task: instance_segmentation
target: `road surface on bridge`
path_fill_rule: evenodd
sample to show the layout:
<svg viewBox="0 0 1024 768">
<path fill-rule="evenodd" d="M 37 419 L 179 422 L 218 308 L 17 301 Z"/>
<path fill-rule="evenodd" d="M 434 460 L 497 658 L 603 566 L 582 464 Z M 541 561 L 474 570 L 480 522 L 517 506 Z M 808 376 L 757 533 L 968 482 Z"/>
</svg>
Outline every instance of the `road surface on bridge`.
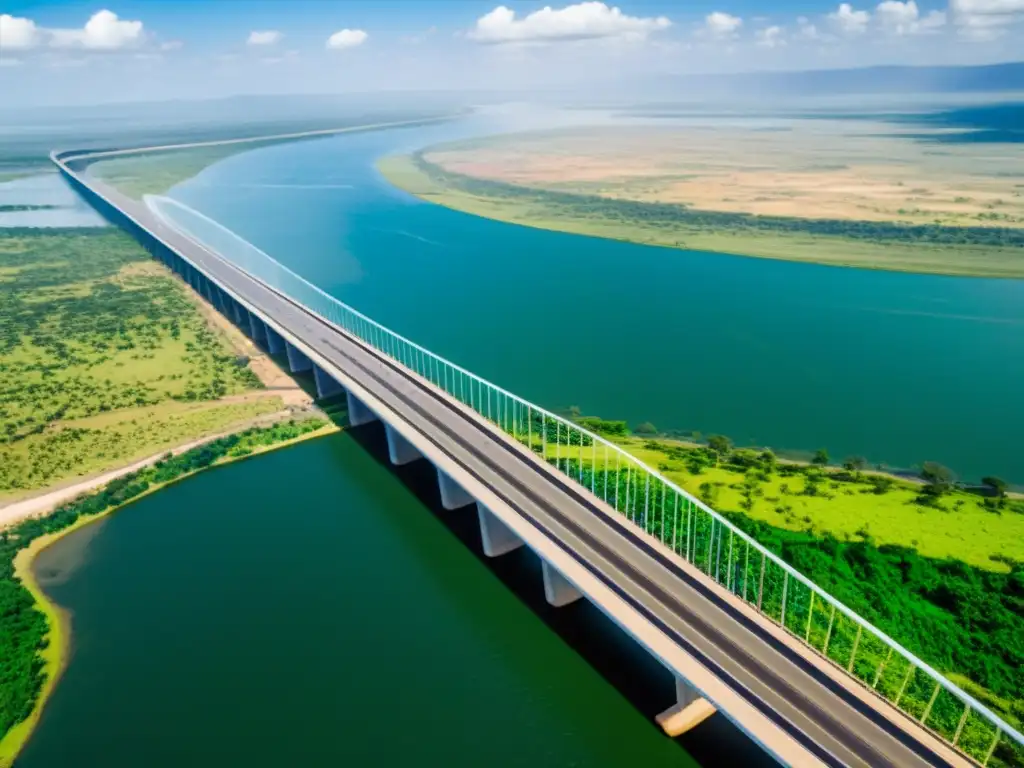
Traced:
<svg viewBox="0 0 1024 768">
<path fill-rule="evenodd" d="M 565 573 L 604 611 L 648 648 L 658 648 L 658 640 L 644 637 L 653 633 L 667 637 L 714 677 L 715 684 L 690 680 L 722 711 L 782 762 L 797 765 L 899 767 L 965 765 L 969 762 L 897 710 L 785 635 L 713 581 L 622 520 L 614 510 L 549 467 L 533 453 L 417 375 L 281 295 L 167 224 L 140 202 L 127 197 L 99 181 L 65 168 L 70 176 L 124 214 L 282 332 L 314 352 L 314 363 L 321 359 L 359 385 L 368 404 L 381 404 L 419 434 L 418 442 L 447 457 L 457 482 L 483 486 L 540 534 L 526 541 L 535 550 L 539 540 L 561 550 L 588 574 L 585 580 Z M 602 606 L 597 594 L 613 594 L 617 599 Z M 611 603 L 629 605 L 630 611 L 617 615 Z"/>
</svg>

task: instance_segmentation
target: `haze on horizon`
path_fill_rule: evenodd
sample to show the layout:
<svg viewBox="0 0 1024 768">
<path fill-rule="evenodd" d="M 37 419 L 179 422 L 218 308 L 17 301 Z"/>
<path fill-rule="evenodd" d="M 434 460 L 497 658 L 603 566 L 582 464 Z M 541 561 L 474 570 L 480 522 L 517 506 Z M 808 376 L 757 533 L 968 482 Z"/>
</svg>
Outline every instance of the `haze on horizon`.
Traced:
<svg viewBox="0 0 1024 768">
<path fill-rule="evenodd" d="M 312 2 L 308 0 L 196 4 L 131 0 L 106 6 L 101 0 L 93 7 L 46 0 L 14 0 L 0 13 L 0 87 L 8 110 L 34 106 L 217 98 L 237 95 L 437 92 L 450 91 L 536 93 L 561 92 L 585 99 L 637 92 L 638 83 L 650 98 L 662 95 L 680 78 L 723 73 L 823 70 L 892 65 L 949 66 L 992 64 L 1019 58 L 1024 46 L 1024 0 L 892 0 L 838 4 L 828 0 L 781 0 L 770 7 L 754 0 L 697 0 L 684 6 L 667 0 L 626 0 L 620 5 L 592 0 L 559 3 L 428 0 L 421 2 Z M 708 92 L 725 87 L 720 79 L 711 78 Z"/>
</svg>

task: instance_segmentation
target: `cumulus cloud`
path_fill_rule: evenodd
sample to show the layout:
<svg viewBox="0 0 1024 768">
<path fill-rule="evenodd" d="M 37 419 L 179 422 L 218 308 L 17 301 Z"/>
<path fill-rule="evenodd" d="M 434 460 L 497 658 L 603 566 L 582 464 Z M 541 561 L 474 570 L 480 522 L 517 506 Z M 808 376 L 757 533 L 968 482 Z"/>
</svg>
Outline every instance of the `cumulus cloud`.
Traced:
<svg viewBox="0 0 1024 768">
<path fill-rule="evenodd" d="M 280 32 L 276 30 L 266 30 L 264 31 L 252 31 L 247 40 L 247 44 L 251 46 L 267 46 L 276 44 L 280 40 L 282 36 Z"/>
<path fill-rule="evenodd" d="M 162 51 L 170 51 L 177 50 L 183 47 L 183 41 L 179 40 L 171 40 L 160 43 L 159 48 Z"/>
<path fill-rule="evenodd" d="M 549 5 L 518 20 L 514 11 L 504 6 L 500 6 L 478 19 L 466 36 L 480 43 L 549 42 L 564 40 L 615 38 L 644 39 L 651 33 L 668 28 L 672 24 L 667 17 L 636 17 L 623 14 L 618 7 L 610 7 L 602 2 L 588 1 L 553 10 Z"/>
<path fill-rule="evenodd" d="M 710 14 L 705 17 L 705 29 L 713 38 L 720 39 L 726 39 L 735 37 L 743 23 L 740 17 L 733 16 L 727 13 L 717 11 Z"/>
<path fill-rule="evenodd" d="M 763 29 L 758 30 L 755 34 L 757 40 L 756 44 L 761 47 L 770 48 L 782 47 L 787 43 L 783 36 L 783 30 L 780 26 L 774 25 Z"/>
<path fill-rule="evenodd" d="M 122 20 L 114 13 L 108 10 L 101 10 L 93 15 L 81 29 L 50 29 L 50 46 L 58 48 L 81 48 L 89 50 L 106 51 L 116 50 L 135 46 L 144 41 L 143 22 L 135 20 Z"/>
<path fill-rule="evenodd" d="M 950 0 L 949 12 L 961 35 L 969 39 L 981 41 L 993 39 L 1003 34 L 1008 27 L 1024 19 L 1024 0 Z"/>
<path fill-rule="evenodd" d="M 797 24 L 796 37 L 803 40 L 818 40 L 822 37 L 816 25 L 804 16 L 797 17 Z"/>
<path fill-rule="evenodd" d="M 40 31 L 32 20 L 7 14 L 0 14 L 0 46 L 4 51 L 17 50 L 27 50 L 34 47 L 39 43 L 41 36 Z"/>
<path fill-rule="evenodd" d="M 328 38 L 327 47 L 331 49 L 346 49 L 356 47 L 362 45 L 369 36 L 364 30 L 358 29 L 351 29 L 345 28 L 333 34 Z"/>
<path fill-rule="evenodd" d="M 915 0 L 907 0 L 903 3 L 899 0 L 885 0 L 877 6 L 875 16 L 882 31 L 889 34 L 902 35 L 922 34 L 935 31 L 946 24 L 946 14 L 941 11 L 933 11 L 922 18 Z"/>
<path fill-rule="evenodd" d="M 864 10 L 856 10 L 848 3 L 841 3 L 837 10 L 827 15 L 830 21 L 842 34 L 850 36 L 859 35 L 866 31 L 871 16 L 869 12 Z"/>
</svg>

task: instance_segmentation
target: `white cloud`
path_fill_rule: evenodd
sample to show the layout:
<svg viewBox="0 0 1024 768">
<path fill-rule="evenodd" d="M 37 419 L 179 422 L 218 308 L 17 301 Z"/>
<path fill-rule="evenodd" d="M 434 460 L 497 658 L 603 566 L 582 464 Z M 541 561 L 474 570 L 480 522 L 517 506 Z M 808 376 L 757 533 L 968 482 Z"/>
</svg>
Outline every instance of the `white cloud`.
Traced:
<svg viewBox="0 0 1024 768">
<path fill-rule="evenodd" d="M 6 58 L 0 58 L 0 68 L 9 67 L 15 67 L 20 66 L 22 62 L 18 59 Z"/>
<path fill-rule="evenodd" d="M 8 14 L 0 14 L 0 44 L 4 50 L 27 50 L 37 45 L 40 39 L 40 31 L 32 20 L 25 18 L 12 16 Z"/>
<path fill-rule="evenodd" d="M 815 25 L 807 17 L 801 16 L 797 18 L 797 37 L 804 40 L 817 40 L 821 38 L 821 34 Z"/>
<path fill-rule="evenodd" d="M 90 50 L 105 51 L 121 49 L 138 45 L 144 40 L 143 22 L 135 20 L 122 20 L 114 13 L 108 10 L 102 10 L 91 16 L 82 29 L 50 29 L 50 46 L 58 48 L 82 48 Z"/>
<path fill-rule="evenodd" d="M 276 44 L 280 40 L 282 36 L 280 32 L 276 30 L 266 30 L 264 31 L 252 31 L 247 40 L 247 44 L 253 46 L 263 46 Z"/>
<path fill-rule="evenodd" d="M 866 31 L 870 18 L 870 12 L 862 10 L 856 10 L 848 3 L 841 3 L 836 11 L 829 14 L 828 17 L 831 22 L 842 34 L 850 36 L 858 35 Z"/>
<path fill-rule="evenodd" d="M 672 23 L 665 17 L 636 17 L 623 14 L 618 7 L 610 7 L 602 2 L 588 1 L 553 10 L 549 5 L 518 20 L 514 11 L 504 6 L 500 6 L 478 19 L 467 35 L 470 39 L 483 43 L 542 42 L 620 37 L 643 40 L 648 34 L 668 28 Z"/>
<path fill-rule="evenodd" d="M 169 40 L 161 43 L 159 47 L 161 51 L 171 51 L 181 49 L 184 45 L 183 41 L 179 40 Z"/>
<path fill-rule="evenodd" d="M 783 31 L 780 26 L 774 25 L 763 29 L 758 30 L 755 34 L 757 41 L 757 45 L 761 47 L 772 48 L 781 47 L 786 45 L 786 41 L 783 35 Z"/>
<path fill-rule="evenodd" d="M 369 36 L 364 30 L 358 29 L 349 29 L 345 28 L 333 34 L 328 38 L 327 47 L 333 49 L 344 49 L 356 47 L 364 43 Z"/>
<path fill-rule="evenodd" d="M 1002 35 L 1008 27 L 1024 19 L 1024 0 L 950 0 L 949 12 L 961 35 L 969 39 L 980 41 L 990 40 Z"/>
<path fill-rule="evenodd" d="M 941 11 L 933 11 L 922 18 L 915 0 L 907 0 L 903 3 L 899 0 L 885 0 L 877 6 L 875 16 L 883 32 L 898 35 L 909 35 L 933 32 L 945 25 L 947 15 Z"/>
<path fill-rule="evenodd" d="M 722 12 L 717 11 L 710 14 L 705 17 L 705 27 L 712 37 L 718 39 L 723 39 L 735 37 L 743 22 L 741 18 Z"/>
</svg>

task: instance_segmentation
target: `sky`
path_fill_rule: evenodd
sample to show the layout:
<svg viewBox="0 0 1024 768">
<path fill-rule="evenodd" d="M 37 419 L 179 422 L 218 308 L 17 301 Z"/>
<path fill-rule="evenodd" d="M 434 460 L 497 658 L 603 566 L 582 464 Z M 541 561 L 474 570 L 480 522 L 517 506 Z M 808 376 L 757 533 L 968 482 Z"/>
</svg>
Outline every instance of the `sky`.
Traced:
<svg viewBox="0 0 1024 768">
<path fill-rule="evenodd" d="M 239 94 L 310 93 L 469 89 L 477 90 L 575 88 L 599 94 L 608 84 L 655 76 L 767 70 L 824 69 L 891 64 L 951 65 L 988 63 L 1024 59 L 1024 0 L 890 0 L 835 3 L 828 0 L 623 0 L 619 4 L 595 1 L 545 3 L 481 0 L 0 0 L 0 110 L 30 105 L 215 97 Z"/>
</svg>

